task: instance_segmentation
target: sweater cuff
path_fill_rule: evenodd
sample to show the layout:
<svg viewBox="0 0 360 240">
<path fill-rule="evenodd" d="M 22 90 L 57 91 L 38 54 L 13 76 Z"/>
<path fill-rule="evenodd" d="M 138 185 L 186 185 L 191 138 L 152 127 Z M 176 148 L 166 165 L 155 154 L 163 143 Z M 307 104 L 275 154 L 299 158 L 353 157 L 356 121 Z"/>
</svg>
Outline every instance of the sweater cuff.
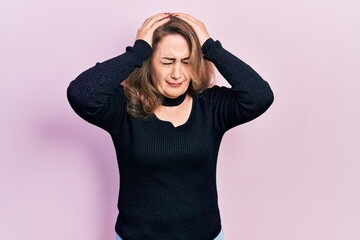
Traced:
<svg viewBox="0 0 360 240">
<path fill-rule="evenodd" d="M 149 57 L 151 56 L 152 50 L 151 46 L 145 41 L 141 39 L 137 39 L 139 40 L 136 40 L 133 46 L 134 47 L 126 47 L 126 51 L 134 53 L 136 57 L 136 59 L 139 59 L 141 63 L 140 65 L 138 64 L 135 66 L 140 67 L 142 66 L 142 61 L 143 61 Z"/>
<path fill-rule="evenodd" d="M 202 51 L 204 55 L 205 55 L 210 48 L 214 43 L 215 42 L 212 38 L 208 38 L 203 44 L 202 47 Z"/>
<path fill-rule="evenodd" d="M 213 61 L 211 60 L 219 54 L 217 53 L 219 49 L 222 49 L 222 45 L 221 44 L 218 40 L 214 41 L 213 39 L 209 38 L 210 39 L 206 40 L 202 47 L 202 50 L 204 55 L 204 59 L 211 61 Z"/>
</svg>

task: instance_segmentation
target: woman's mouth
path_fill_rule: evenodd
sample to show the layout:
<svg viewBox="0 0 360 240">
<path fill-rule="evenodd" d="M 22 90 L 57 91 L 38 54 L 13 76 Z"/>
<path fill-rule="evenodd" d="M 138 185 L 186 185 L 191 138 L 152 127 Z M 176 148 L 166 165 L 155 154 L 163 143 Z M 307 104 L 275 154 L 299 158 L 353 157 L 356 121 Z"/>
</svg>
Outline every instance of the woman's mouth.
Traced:
<svg viewBox="0 0 360 240">
<path fill-rule="evenodd" d="M 166 82 L 172 87 L 180 87 L 182 84 L 182 82 L 178 83 L 174 83 Z"/>
</svg>

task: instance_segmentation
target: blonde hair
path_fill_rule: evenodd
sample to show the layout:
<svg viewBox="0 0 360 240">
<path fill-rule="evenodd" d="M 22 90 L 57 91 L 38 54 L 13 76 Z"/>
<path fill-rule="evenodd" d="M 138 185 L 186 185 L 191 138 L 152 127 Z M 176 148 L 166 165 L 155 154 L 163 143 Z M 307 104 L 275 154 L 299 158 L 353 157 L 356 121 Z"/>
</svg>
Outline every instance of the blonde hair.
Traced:
<svg viewBox="0 0 360 240">
<path fill-rule="evenodd" d="M 155 52 L 160 41 L 167 35 L 178 34 L 184 37 L 189 46 L 190 52 L 189 66 L 190 72 L 191 82 L 187 91 L 192 96 L 199 94 L 211 86 L 213 82 L 214 74 L 214 67 L 212 63 L 204 59 L 200 43 L 196 33 L 190 25 L 184 21 L 176 17 L 172 17 L 169 21 L 155 30 L 153 36 L 152 46 L 153 52 Z M 132 72 L 124 83 L 124 89 L 128 101 L 127 106 L 128 113 L 137 118 L 145 118 L 151 115 L 157 107 L 161 104 L 163 97 L 156 89 L 153 84 L 151 78 L 151 56 L 143 61 L 142 68 L 137 68 Z"/>
</svg>

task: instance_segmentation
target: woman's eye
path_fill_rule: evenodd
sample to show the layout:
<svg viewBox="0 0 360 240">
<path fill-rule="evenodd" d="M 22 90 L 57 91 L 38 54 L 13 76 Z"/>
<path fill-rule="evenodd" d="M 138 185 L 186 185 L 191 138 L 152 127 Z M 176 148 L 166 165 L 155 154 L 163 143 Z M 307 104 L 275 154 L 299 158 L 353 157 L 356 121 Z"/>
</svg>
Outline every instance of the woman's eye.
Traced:
<svg viewBox="0 0 360 240">
<path fill-rule="evenodd" d="M 189 62 L 187 61 L 183 61 L 183 64 L 189 64 Z"/>
<path fill-rule="evenodd" d="M 164 65 L 171 65 L 173 63 L 171 62 L 163 62 Z"/>
</svg>

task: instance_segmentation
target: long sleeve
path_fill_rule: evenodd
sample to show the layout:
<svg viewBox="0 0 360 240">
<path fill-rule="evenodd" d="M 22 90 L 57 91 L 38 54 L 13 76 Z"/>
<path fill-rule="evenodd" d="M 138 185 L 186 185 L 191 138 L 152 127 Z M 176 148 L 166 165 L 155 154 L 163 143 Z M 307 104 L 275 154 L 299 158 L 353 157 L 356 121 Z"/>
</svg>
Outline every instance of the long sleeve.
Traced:
<svg viewBox="0 0 360 240">
<path fill-rule="evenodd" d="M 114 123 L 119 123 L 124 116 L 126 110 L 125 105 L 126 100 L 123 88 L 120 83 L 125 80 L 136 67 L 141 67 L 144 60 L 150 56 L 152 51 L 151 46 L 146 42 L 142 40 L 137 40 L 132 47 L 127 47 L 125 53 L 101 63 L 96 63 L 96 65 L 80 74 L 77 78 L 70 83 L 67 89 L 67 97 L 71 106 L 77 114 L 85 120 L 106 130 L 109 132 L 112 128 Z"/>
<path fill-rule="evenodd" d="M 262 79 L 262 77 L 248 65 L 238 58 L 223 48 L 220 42 L 210 38 L 203 44 L 202 49 L 204 54 L 204 58 L 210 61 L 214 64 L 221 74 L 230 84 L 232 88 L 213 86 L 213 97 L 215 121 L 218 127 L 224 131 L 241 124 L 252 120 L 264 113 L 270 106 L 274 99 L 273 93 L 268 83 Z"/>
</svg>

